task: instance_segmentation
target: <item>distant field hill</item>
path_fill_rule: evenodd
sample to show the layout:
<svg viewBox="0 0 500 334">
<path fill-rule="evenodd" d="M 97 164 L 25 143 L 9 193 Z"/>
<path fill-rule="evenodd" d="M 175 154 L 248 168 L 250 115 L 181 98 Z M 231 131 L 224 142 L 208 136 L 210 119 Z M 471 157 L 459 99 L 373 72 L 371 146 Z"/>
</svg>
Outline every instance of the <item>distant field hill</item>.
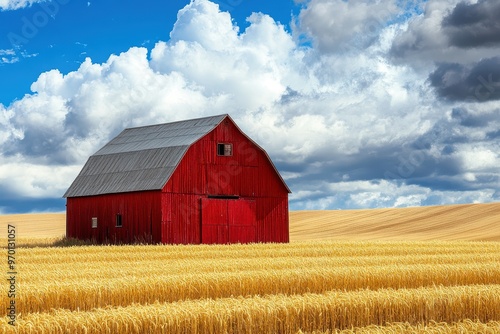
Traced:
<svg viewBox="0 0 500 334">
<path fill-rule="evenodd" d="M 474 204 L 424 207 L 357 210 L 309 211 L 298 211 L 290 212 L 290 240 L 334 239 L 345 240 L 469 240 L 500 241 L 500 203 L 489 203 L 487 204 Z"/>
<path fill-rule="evenodd" d="M 22 238 L 56 237 L 60 237 L 64 235 L 66 230 L 65 223 L 65 213 L 38 213 L 34 214 L 24 214 L 0 215 L 0 231 L 5 231 L 4 234 L 0 234 L 0 238 L 7 237 L 7 225 L 12 223 L 16 228 L 16 236 Z"/>
<path fill-rule="evenodd" d="M 474 204 L 426 207 L 355 210 L 307 211 L 290 211 L 290 241 L 331 239 L 344 240 L 469 240 L 500 241 L 500 203 L 490 203 L 488 204 Z M 5 215 L 0 215 L 0 230 L 6 235 L 7 227 L 9 223 L 16 225 L 18 232 L 17 237 L 58 237 L 65 234 L 65 213 L 45 213 L 43 214 Z"/>
</svg>

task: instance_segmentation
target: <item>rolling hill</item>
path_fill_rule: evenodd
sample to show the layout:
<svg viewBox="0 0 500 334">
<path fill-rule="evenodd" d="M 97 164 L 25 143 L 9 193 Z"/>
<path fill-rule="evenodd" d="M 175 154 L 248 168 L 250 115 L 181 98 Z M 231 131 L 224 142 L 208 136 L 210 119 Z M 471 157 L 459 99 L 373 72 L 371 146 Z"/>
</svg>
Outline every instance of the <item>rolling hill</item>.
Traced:
<svg viewBox="0 0 500 334">
<path fill-rule="evenodd" d="M 7 225 L 12 223 L 16 228 L 16 236 L 19 238 L 39 238 L 60 237 L 65 235 L 66 229 L 65 224 L 66 218 L 64 213 L 38 213 L 34 214 L 24 214 L 0 215 L 0 230 L 3 231 L 7 231 Z M 0 237 L 6 237 L 6 232 L 5 235 L 0 234 Z"/>
<path fill-rule="evenodd" d="M 486 204 L 473 204 L 404 208 L 360 210 L 310 211 L 295 211 L 290 213 L 290 236 L 292 240 L 330 239 L 347 240 L 467 240 L 500 241 L 500 203 L 490 203 Z"/>
</svg>

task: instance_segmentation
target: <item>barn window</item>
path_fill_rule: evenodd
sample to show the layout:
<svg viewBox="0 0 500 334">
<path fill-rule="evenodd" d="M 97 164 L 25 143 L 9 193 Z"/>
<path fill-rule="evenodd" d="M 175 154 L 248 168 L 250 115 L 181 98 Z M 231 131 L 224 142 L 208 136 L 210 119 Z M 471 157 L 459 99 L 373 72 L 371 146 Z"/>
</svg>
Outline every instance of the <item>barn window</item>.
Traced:
<svg viewBox="0 0 500 334">
<path fill-rule="evenodd" d="M 92 217 L 92 228 L 97 228 L 97 217 Z"/>
<path fill-rule="evenodd" d="M 122 227 L 122 215 L 120 214 L 116 214 L 116 227 Z"/>
<path fill-rule="evenodd" d="M 224 143 L 218 143 L 217 146 L 217 155 L 220 156 L 232 156 L 233 151 L 232 148 L 232 144 Z"/>
</svg>

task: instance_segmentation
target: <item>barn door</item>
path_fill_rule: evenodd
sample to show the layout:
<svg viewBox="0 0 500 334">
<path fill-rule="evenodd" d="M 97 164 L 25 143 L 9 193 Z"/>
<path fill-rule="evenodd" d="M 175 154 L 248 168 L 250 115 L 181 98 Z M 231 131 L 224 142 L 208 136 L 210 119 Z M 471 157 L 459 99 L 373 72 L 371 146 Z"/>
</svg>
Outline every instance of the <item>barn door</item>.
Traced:
<svg viewBox="0 0 500 334">
<path fill-rule="evenodd" d="M 202 200 L 202 243 L 207 244 L 244 243 L 256 242 L 255 209 L 255 201 L 239 199 L 217 199 L 210 198 Z"/>
<path fill-rule="evenodd" d="M 202 227 L 201 231 L 203 244 L 223 244 L 229 242 L 228 226 L 227 207 L 226 200 L 218 199 L 202 199 Z"/>
<path fill-rule="evenodd" d="M 256 242 L 255 209 L 255 201 L 245 200 L 231 200 L 227 201 L 228 209 L 229 243 L 247 243 Z"/>
</svg>

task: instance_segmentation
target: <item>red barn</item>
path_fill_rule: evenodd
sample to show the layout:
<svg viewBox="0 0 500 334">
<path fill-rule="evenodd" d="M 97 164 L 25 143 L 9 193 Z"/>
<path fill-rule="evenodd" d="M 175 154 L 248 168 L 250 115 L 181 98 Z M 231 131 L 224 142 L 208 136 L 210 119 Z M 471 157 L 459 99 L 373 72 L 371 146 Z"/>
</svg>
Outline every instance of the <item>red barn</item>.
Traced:
<svg viewBox="0 0 500 334">
<path fill-rule="evenodd" d="M 82 170 L 64 195 L 67 200 L 67 238 L 92 239 L 98 242 L 119 242 L 128 243 L 136 241 L 175 244 L 275 242 L 289 242 L 288 201 L 289 189 L 265 151 L 242 132 L 227 114 L 211 117 L 126 129 L 88 159 Z"/>
</svg>

